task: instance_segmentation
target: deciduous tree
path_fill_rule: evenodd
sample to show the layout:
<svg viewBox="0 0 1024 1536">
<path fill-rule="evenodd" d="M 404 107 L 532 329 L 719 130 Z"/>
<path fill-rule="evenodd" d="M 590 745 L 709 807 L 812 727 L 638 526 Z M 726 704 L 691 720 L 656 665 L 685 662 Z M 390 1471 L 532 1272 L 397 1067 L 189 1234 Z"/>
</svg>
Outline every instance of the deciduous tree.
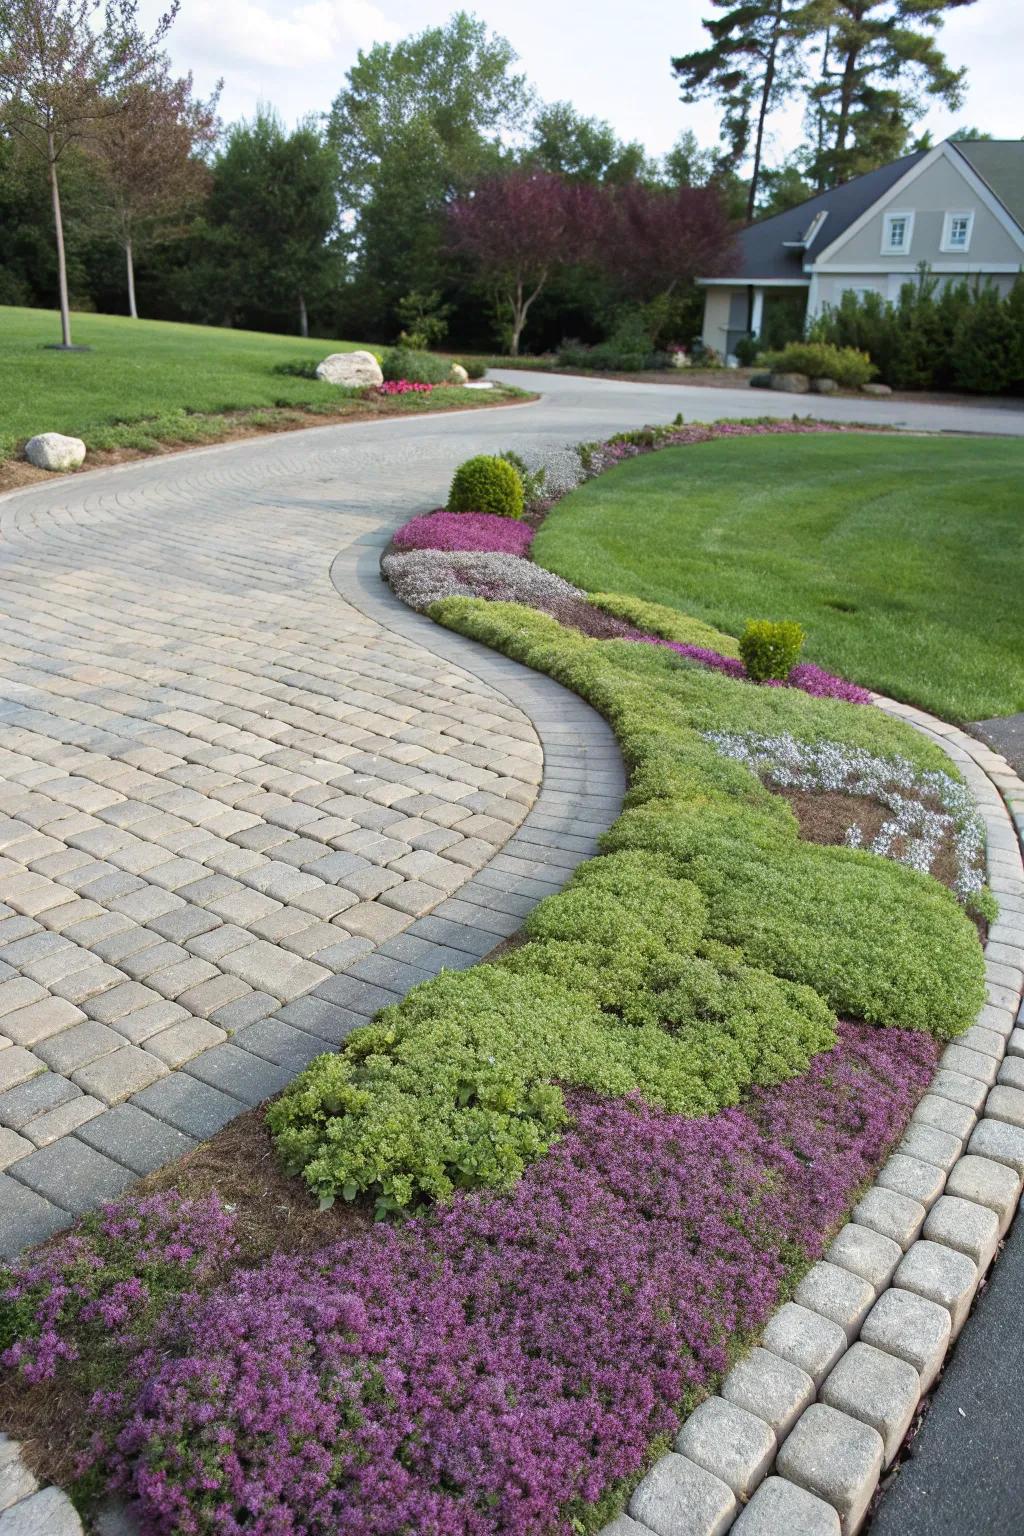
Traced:
<svg viewBox="0 0 1024 1536">
<path fill-rule="evenodd" d="M 177 14 L 178 0 L 170 0 L 169 9 L 148 37 L 138 22 L 138 0 L 45 0 L 0 0 L 0 126 L 18 137 L 45 162 L 50 189 L 58 263 L 58 281 L 63 347 L 72 345 L 66 259 L 59 182 L 59 163 L 69 146 L 96 132 L 98 124 L 115 110 L 127 92 L 151 76 L 160 56 L 160 44 Z"/>
<path fill-rule="evenodd" d="M 101 171 L 99 212 L 108 229 L 112 228 L 125 256 L 129 314 L 137 319 L 134 256 L 146 241 L 187 233 L 186 216 L 210 186 L 210 171 L 205 158 L 215 142 L 220 128 L 216 112 L 220 86 L 207 102 L 193 97 L 192 76 L 174 78 L 165 58 L 150 79 L 130 84 L 113 110 L 101 120 L 90 147 Z"/>
<path fill-rule="evenodd" d="M 472 195 L 457 200 L 450 209 L 450 223 L 454 245 L 471 258 L 507 316 L 510 354 L 516 356 L 529 311 L 554 272 L 564 265 L 583 261 L 598 225 L 599 192 L 586 182 L 575 182 L 551 172 L 520 170 L 484 180 Z"/>
</svg>

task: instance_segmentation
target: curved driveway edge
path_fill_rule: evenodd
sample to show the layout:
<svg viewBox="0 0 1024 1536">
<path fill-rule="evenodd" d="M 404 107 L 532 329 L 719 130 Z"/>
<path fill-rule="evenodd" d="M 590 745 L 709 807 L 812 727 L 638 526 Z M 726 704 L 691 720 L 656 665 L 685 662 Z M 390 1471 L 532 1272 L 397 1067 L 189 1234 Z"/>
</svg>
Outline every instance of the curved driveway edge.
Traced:
<svg viewBox="0 0 1024 1536">
<path fill-rule="evenodd" d="M 1024 884 L 1020 832 L 1024 817 L 1024 785 L 1003 758 L 969 735 L 911 706 L 874 695 L 874 703 L 938 743 L 962 771 L 986 825 L 988 880 L 1002 907 L 986 943 L 987 1000 L 971 1030 L 950 1044 L 901 1141 L 824 1256 L 769 1321 L 756 1348 L 728 1373 L 719 1395 L 706 1400 L 686 1420 L 674 1446 L 643 1479 L 623 1513 L 600 1536 L 792 1536 L 855 1536 L 870 1512 L 882 1475 L 894 1461 L 922 1400 L 931 1391 L 1015 1215 L 1024 1182 Z M 922 1529 L 939 1532 L 927 1517 Z"/>
</svg>

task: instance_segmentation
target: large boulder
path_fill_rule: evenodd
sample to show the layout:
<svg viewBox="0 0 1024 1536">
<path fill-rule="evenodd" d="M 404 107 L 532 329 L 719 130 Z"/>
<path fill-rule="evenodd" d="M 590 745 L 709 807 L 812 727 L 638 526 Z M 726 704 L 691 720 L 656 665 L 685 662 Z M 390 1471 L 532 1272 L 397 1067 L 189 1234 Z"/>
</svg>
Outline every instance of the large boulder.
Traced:
<svg viewBox="0 0 1024 1536">
<path fill-rule="evenodd" d="M 819 394 L 826 395 L 831 395 L 838 392 L 839 386 L 836 380 L 828 377 L 817 377 L 812 380 L 812 391 Z"/>
<path fill-rule="evenodd" d="M 892 395 L 892 390 L 890 386 L 882 383 L 867 383 L 862 386 L 862 392 L 874 397 L 886 397 Z"/>
<path fill-rule="evenodd" d="M 369 351 L 355 351 L 344 353 L 331 354 L 318 364 L 316 371 L 317 378 L 334 385 L 354 388 L 373 387 L 383 383 L 383 373 L 377 358 Z"/>
<path fill-rule="evenodd" d="M 34 466 L 47 471 L 69 471 L 81 466 L 86 456 L 86 447 L 83 440 L 53 432 L 33 436 L 25 446 L 25 457 Z"/>
<path fill-rule="evenodd" d="M 469 380 L 469 375 L 466 369 L 462 365 L 457 362 L 452 362 L 450 371 L 453 383 L 457 385 L 466 385 Z"/>
<path fill-rule="evenodd" d="M 782 392 L 805 393 L 810 390 L 810 378 L 805 374 L 794 372 L 773 372 L 771 376 L 771 389 Z"/>
<path fill-rule="evenodd" d="M 763 389 L 768 389 L 772 387 L 772 377 L 770 373 L 765 372 L 753 373 L 748 381 L 748 386 L 752 388 Z"/>
</svg>

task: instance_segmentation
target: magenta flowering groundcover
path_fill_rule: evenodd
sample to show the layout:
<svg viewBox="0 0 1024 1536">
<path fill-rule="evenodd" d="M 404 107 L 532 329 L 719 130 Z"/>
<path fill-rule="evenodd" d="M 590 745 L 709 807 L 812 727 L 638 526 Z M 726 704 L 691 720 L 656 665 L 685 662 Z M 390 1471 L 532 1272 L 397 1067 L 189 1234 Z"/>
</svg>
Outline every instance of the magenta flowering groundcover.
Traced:
<svg viewBox="0 0 1024 1536">
<path fill-rule="evenodd" d="M 395 550 L 431 549 L 445 551 L 494 552 L 524 556 L 532 541 L 535 531 L 527 525 L 513 519 L 488 513 L 455 513 L 439 509 L 433 512 L 415 517 L 396 531 L 392 540 Z"/>
<path fill-rule="evenodd" d="M 148 1536 L 567 1536 L 575 1515 L 620 1480 L 640 1473 L 652 1442 L 675 1432 L 680 1408 L 714 1385 L 732 1347 L 762 1327 L 795 1270 L 818 1256 L 859 1190 L 898 1137 L 933 1071 L 938 1046 L 923 1034 L 843 1023 L 836 1048 L 819 1056 L 804 1076 L 751 1094 L 742 1106 L 699 1121 L 672 1116 L 631 1100 L 569 1095 L 574 1127 L 507 1195 L 468 1194 L 426 1216 L 335 1244 L 313 1256 L 281 1256 L 254 1270 L 236 1269 L 203 1299 L 189 1293 L 132 1342 L 131 1304 L 93 1310 L 123 1343 L 122 1387 L 95 1395 L 93 1454 L 109 1483 L 132 1499 Z M 208 1262 L 179 1207 L 152 1208 L 139 1230 L 140 1254 Z M 57 1246 L 44 1262 L 56 1285 L 87 1263 L 79 1243 L 70 1272 Z M 105 1215 L 119 1235 L 132 1231 L 131 1201 Z M 55 1363 L 61 1319 L 41 1302 Z M 170 1242 L 157 1229 L 164 1218 L 174 1231 Z"/>
</svg>

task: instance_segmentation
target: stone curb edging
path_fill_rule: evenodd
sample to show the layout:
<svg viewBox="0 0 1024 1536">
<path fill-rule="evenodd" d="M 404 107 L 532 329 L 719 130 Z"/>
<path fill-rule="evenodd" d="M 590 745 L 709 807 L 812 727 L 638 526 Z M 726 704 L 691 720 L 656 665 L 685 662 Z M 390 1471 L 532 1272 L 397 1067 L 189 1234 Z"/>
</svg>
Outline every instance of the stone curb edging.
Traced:
<svg viewBox="0 0 1024 1536">
<path fill-rule="evenodd" d="M 875 694 L 872 702 L 939 744 L 963 772 L 986 825 L 988 880 L 1001 906 L 986 943 L 987 1000 L 972 1028 L 947 1047 L 902 1140 L 825 1254 L 768 1322 L 759 1345 L 729 1372 L 718 1395 L 703 1401 L 683 1425 L 673 1451 L 660 1458 L 635 1490 L 626 1512 L 605 1526 L 600 1536 L 789 1536 L 852 1536 L 862 1527 L 883 1472 L 893 1461 L 923 1397 L 930 1391 L 1016 1211 L 1024 1182 L 1024 872 L 1024 784 L 1002 757 L 974 738 L 923 711 Z"/>
<path fill-rule="evenodd" d="M 0 1433 L 0 1536 L 81 1536 L 83 1525 L 68 1495 L 54 1486 L 40 1489 L 37 1480 L 21 1459 L 17 1443 Z"/>
</svg>

